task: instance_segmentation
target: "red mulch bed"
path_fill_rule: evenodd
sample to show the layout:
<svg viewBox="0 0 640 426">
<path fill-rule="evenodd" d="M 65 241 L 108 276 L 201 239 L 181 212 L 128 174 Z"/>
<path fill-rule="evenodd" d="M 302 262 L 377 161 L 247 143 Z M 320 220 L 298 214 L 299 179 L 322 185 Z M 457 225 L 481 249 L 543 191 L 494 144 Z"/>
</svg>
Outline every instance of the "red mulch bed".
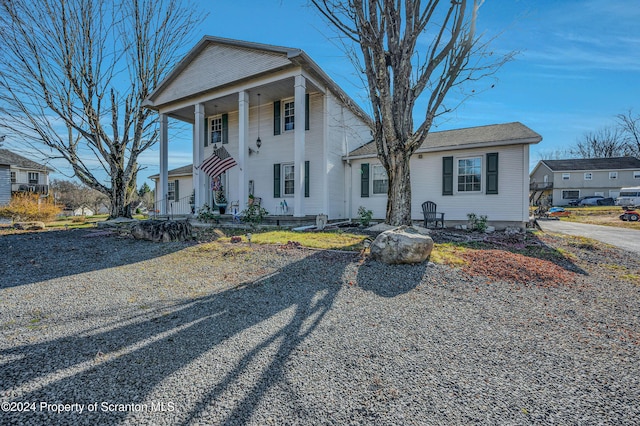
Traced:
<svg viewBox="0 0 640 426">
<path fill-rule="evenodd" d="M 462 256 L 468 263 L 463 268 L 465 272 L 475 276 L 484 276 L 494 281 L 508 281 L 545 287 L 554 287 L 574 283 L 576 274 L 561 267 L 550 261 L 536 258 L 501 250 L 465 250 Z"/>
</svg>

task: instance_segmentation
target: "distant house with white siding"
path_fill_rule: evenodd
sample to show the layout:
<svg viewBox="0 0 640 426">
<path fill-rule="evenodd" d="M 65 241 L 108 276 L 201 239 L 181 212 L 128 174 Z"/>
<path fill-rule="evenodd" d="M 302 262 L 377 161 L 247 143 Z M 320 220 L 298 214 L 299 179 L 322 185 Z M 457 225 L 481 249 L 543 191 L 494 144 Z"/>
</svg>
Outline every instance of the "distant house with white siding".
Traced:
<svg viewBox="0 0 640 426">
<path fill-rule="evenodd" d="M 6 149 L 0 149 L 0 205 L 4 205 L 9 204 L 12 194 L 17 193 L 30 192 L 42 195 L 48 195 L 49 189 L 49 174 L 52 170 L 47 167 Z"/>
<path fill-rule="evenodd" d="M 531 202 L 536 203 L 543 200 L 550 205 L 559 206 L 567 205 L 572 201 L 585 196 L 599 195 L 605 197 L 618 198 L 621 187 L 635 187 L 640 186 L 640 160 L 634 157 L 616 157 L 612 158 L 574 159 L 552 160 L 541 160 L 535 167 L 530 175 Z"/>
<path fill-rule="evenodd" d="M 371 140 L 371 119 L 303 50 L 206 36 L 186 56 L 144 102 L 147 107 L 158 111 L 160 118 L 160 172 L 157 176 L 156 197 L 159 201 L 172 197 L 171 182 L 177 183 L 181 197 L 187 196 L 181 179 L 168 169 L 168 119 L 175 119 L 193 124 L 193 163 L 191 171 L 195 209 L 214 202 L 212 189 L 221 186 L 229 202 L 238 202 L 243 209 L 250 194 L 261 198 L 263 207 L 274 214 L 285 201 L 288 208 L 284 213 L 297 217 L 313 217 L 321 212 L 334 220 L 356 218 L 359 205 L 371 209 L 375 218 L 385 218 L 387 180 Z M 466 222 L 468 212 L 488 216 L 489 222 L 497 226 L 522 225 L 528 221 L 529 146 L 542 140 L 539 135 L 521 123 L 509 123 L 432 133 L 411 158 L 413 219 L 422 220 L 421 203 L 427 200 L 436 201 L 439 210 L 446 213 L 446 223 Z M 168 204 L 159 202 L 160 210 Z"/>
</svg>

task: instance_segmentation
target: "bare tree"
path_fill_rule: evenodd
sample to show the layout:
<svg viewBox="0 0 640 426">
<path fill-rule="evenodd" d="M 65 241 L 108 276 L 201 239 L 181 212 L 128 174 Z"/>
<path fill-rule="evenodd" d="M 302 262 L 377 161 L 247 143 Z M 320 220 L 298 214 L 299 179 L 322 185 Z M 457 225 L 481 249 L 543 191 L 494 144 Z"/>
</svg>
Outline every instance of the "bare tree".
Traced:
<svg viewBox="0 0 640 426">
<path fill-rule="evenodd" d="M 72 167 L 75 175 L 84 184 L 108 196 L 111 202 L 110 217 L 131 216 L 130 200 L 135 193 L 139 155 L 157 141 L 157 127 L 151 111 L 142 107 L 142 102 L 176 61 L 192 30 L 203 17 L 194 8 L 177 0 L 158 1 L 154 0 L 0 0 L 0 128 L 36 146 L 47 146 L 52 158 L 64 158 Z M 109 180 L 101 180 L 98 176 L 106 174 Z"/>
<path fill-rule="evenodd" d="M 51 186 L 51 191 L 53 192 L 56 203 L 64 205 L 67 209 L 72 211 L 84 206 L 91 207 L 96 214 L 101 207 L 109 205 L 109 200 L 105 195 L 78 182 L 57 179 L 52 181 Z"/>
<path fill-rule="evenodd" d="M 640 158 L 640 114 L 634 114 L 630 108 L 626 113 L 617 115 L 618 126 L 623 134 L 624 141 L 632 155 Z"/>
<path fill-rule="evenodd" d="M 481 0 L 422 1 L 418 0 L 311 0 L 312 4 L 343 37 L 358 45 L 361 52 L 355 60 L 366 77 L 374 117 L 373 132 L 378 155 L 389 177 L 386 221 L 392 225 L 411 224 L 411 189 L 409 163 L 410 157 L 426 138 L 436 117 L 451 111 L 451 107 L 444 104 L 447 93 L 454 87 L 494 73 L 498 68 L 512 57 L 513 53 L 498 57 L 489 52 L 488 47 L 476 33 L 476 23 Z M 419 109 L 424 111 L 420 124 L 414 126 L 414 111 L 420 99 Z"/>
<path fill-rule="evenodd" d="M 622 131 L 617 127 L 606 127 L 599 130 L 587 133 L 572 146 L 567 150 L 572 156 L 576 156 L 582 158 L 609 158 L 625 156 L 632 154 L 624 138 Z"/>
</svg>

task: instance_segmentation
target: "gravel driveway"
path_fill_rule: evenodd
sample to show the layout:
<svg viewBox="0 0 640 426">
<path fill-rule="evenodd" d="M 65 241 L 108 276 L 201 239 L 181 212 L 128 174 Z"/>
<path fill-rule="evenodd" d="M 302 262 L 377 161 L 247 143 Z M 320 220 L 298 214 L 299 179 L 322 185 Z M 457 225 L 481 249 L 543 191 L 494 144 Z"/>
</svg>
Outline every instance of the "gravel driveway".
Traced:
<svg viewBox="0 0 640 426">
<path fill-rule="evenodd" d="M 153 243 L 77 230 L 0 236 L 0 424 L 147 424 L 151 425 L 422 424 L 640 424 L 640 268 L 635 255 L 605 246 L 583 246 L 570 240 L 545 240 L 546 249 L 566 254 L 573 279 L 561 285 L 492 281 L 446 265 L 386 266 L 360 259 L 359 255 L 284 247 L 237 244 Z"/>
</svg>

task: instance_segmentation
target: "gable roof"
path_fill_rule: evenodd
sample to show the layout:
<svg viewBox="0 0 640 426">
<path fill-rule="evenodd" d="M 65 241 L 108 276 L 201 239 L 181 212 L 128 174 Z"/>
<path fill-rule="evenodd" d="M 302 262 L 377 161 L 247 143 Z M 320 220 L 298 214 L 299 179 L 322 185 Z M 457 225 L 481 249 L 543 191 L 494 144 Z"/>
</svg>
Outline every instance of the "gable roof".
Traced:
<svg viewBox="0 0 640 426">
<path fill-rule="evenodd" d="M 301 49 L 211 36 L 204 36 L 154 89 L 143 102 L 143 106 L 153 109 L 159 109 L 160 105 L 178 100 L 196 96 L 220 87 L 248 80 L 252 78 L 292 67 L 301 67 L 327 86 L 343 103 L 363 119 L 371 121 L 370 116 L 363 110 Z M 195 81 L 188 75 L 199 66 L 213 67 L 219 65 L 218 72 L 209 73 L 211 81 Z M 174 82 L 180 79 L 187 79 L 190 83 L 190 89 L 185 92 L 174 91 Z M 243 51 L 247 53 L 237 67 L 230 67 L 229 60 L 240 61 L 232 55 L 232 51 Z"/>
<path fill-rule="evenodd" d="M 541 163 L 547 166 L 551 171 L 555 172 L 601 170 L 616 170 L 629 169 L 640 170 L 640 160 L 634 157 L 615 157 L 611 158 L 576 159 L 554 160 L 541 160 Z"/>
<path fill-rule="evenodd" d="M 31 169 L 41 171 L 49 172 L 53 170 L 46 166 L 33 161 L 27 158 L 6 149 L 0 149 L 0 164 L 27 169 Z"/>
<path fill-rule="evenodd" d="M 416 151 L 417 153 L 443 151 L 505 145 L 522 144 L 535 144 L 542 140 L 541 136 L 520 122 L 511 122 L 513 123 L 498 124 L 435 132 L 430 132 L 425 141 Z M 358 158 L 377 157 L 376 143 L 372 141 L 348 153 L 348 158 Z"/>
<path fill-rule="evenodd" d="M 168 171 L 168 177 L 187 176 L 191 176 L 193 172 L 193 165 L 191 164 L 189 165 L 184 166 L 174 169 Z M 149 179 L 159 179 L 159 174 L 155 174 L 150 176 L 149 175 Z"/>
</svg>

